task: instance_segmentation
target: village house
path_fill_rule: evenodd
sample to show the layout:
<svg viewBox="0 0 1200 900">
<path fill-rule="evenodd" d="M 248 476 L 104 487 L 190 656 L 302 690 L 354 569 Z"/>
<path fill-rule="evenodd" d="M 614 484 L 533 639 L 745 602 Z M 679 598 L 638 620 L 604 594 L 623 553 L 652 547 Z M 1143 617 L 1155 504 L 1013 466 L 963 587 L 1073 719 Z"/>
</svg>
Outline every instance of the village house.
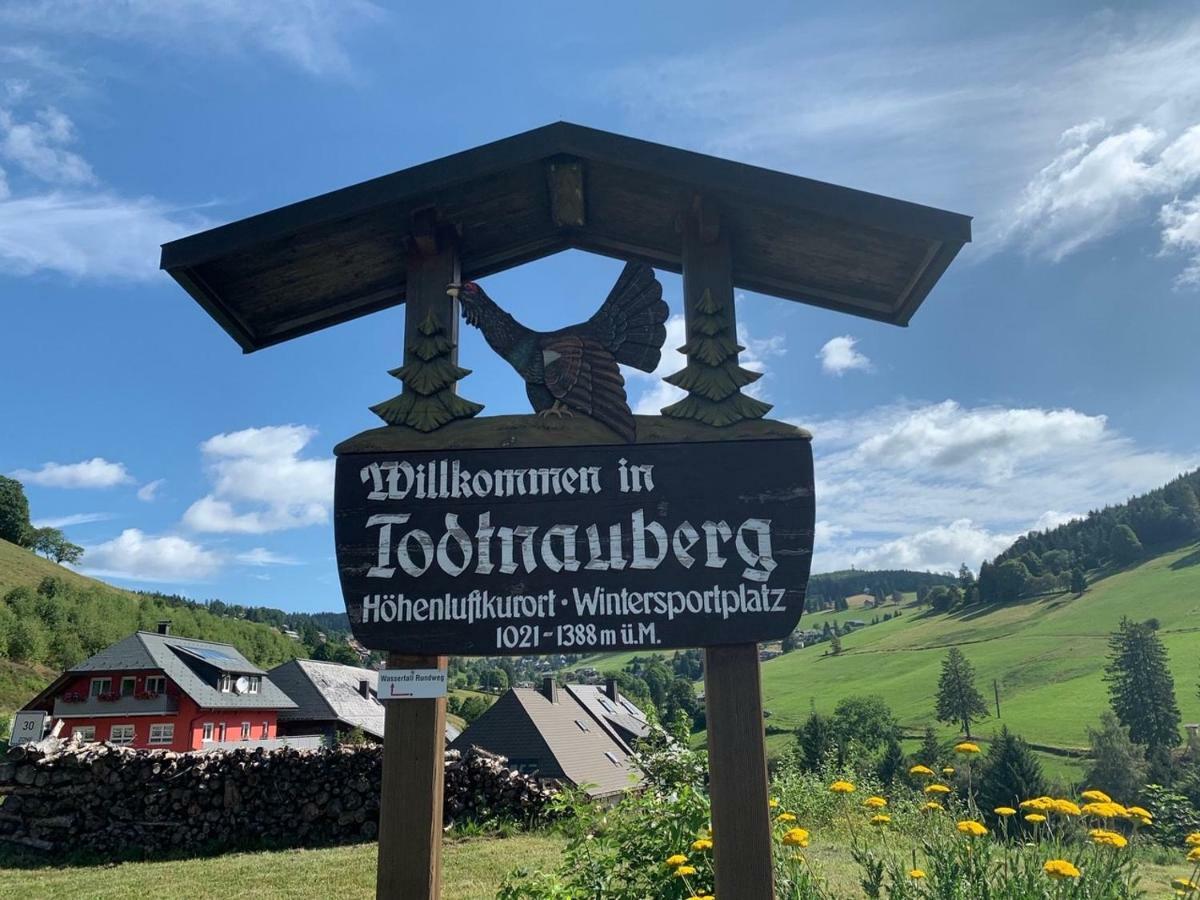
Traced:
<svg viewBox="0 0 1200 900">
<path fill-rule="evenodd" d="M 450 747 L 464 751 L 473 746 L 507 757 L 511 767 L 550 783 L 567 784 L 582 788 L 593 798 L 613 797 L 642 783 L 642 778 L 631 758 L 631 740 L 646 733 L 646 720 L 633 704 L 621 700 L 613 683 L 611 695 L 591 685 L 569 685 L 561 689 L 552 676 L 546 676 L 540 689 L 512 688 L 503 695 L 452 743 Z"/>
<path fill-rule="evenodd" d="M 326 744 L 336 744 L 356 728 L 369 740 L 382 741 L 384 736 L 384 706 L 377 698 L 378 671 L 336 663 L 306 659 L 295 659 L 275 667 L 267 673 L 268 679 L 294 702 L 294 707 L 279 710 L 279 735 L 285 736 L 320 735 Z M 459 730 L 454 725 L 446 723 L 446 741 L 450 742 L 459 736 Z"/>
<path fill-rule="evenodd" d="M 67 670 L 22 709 L 29 711 L 44 710 L 63 738 L 107 742 L 137 748 L 153 748 L 179 751 L 204 750 L 233 743 L 274 741 L 280 711 L 292 709 L 297 705 L 266 678 L 266 674 L 230 645 L 170 635 L 170 622 L 161 622 L 156 632 L 136 632 Z"/>
</svg>

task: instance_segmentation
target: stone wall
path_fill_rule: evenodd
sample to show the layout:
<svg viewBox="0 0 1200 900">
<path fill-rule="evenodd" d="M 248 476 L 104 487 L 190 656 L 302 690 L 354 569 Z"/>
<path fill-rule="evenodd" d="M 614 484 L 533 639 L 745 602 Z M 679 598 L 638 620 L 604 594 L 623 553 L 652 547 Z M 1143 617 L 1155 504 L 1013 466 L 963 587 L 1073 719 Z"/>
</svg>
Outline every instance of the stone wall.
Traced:
<svg viewBox="0 0 1200 900">
<path fill-rule="evenodd" d="M 50 740 L 11 749 L 0 760 L 0 840 L 46 851 L 84 851 L 115 855 L 280 846 L 314 846 L 374 839 L 377 831 L 382 747 L 371 746 L 310 750 L 282 749 L 195 753 L 132 749 L 104 744 L 76 744 Z M 543 816 L 551 793 L 529 777 L 507 768 L 504 759 L 473 749 L 464 756 L 455 751 L 446 751 L 445 812 L 446 821 L 499 817 L 533 820 Z"/>
</svg>

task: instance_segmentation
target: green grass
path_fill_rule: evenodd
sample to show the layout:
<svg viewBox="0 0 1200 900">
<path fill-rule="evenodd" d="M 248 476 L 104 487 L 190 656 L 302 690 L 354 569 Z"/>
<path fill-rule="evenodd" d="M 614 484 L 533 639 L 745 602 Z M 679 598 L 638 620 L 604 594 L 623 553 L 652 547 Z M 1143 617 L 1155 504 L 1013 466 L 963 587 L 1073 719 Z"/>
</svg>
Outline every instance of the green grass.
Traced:
<svg viewBox="0 0 1200 900">
<path fill-rule="evenodd" d="M 130 593 L 79 574 L 66 567 L 45 559 L 25 549 L 0 539 L 0 596 L 15 587 L 22 586 L 36 587 L 45 577 L 56 577 L 79 589 L 101 587 L 107 590 L 134 596 Z"/>
<path fill-rule="evenodd" d="M 217 900 L 334 897 L 344 900 L 375 898 L 376 846 L 372 843 L 324 849 L 258 852 L 169 861 L 71 866 L 7 867 L 0 856 L 0 880 L 3 896 L 54 900 L 72 898 L 126 898 L 132 896 L 197 900 Z M 481 838 L 445 841 L 443 853 L 443 900 L 482 900 L 493 897 L 505 874 L 518 865 L 553 869 L 565 844 L 560 836 L 543 832 L 503 838 Z"/>
<path fill-rule="evenodd" d="M 994 680 L 999 683 L 1002 718 L 992 716 L 972 728 L 975 733 L 985 737 L 1005 725 L 1032 742 L 1058 748 L 1086 748 L 1088 730 L 1109 706 L 1103 677 L 1108 637 L 1124 614 L 1139 620 L 1158 617 L 1176 683 L 1176 691 L 1185 722 L 1200 721 L 1200 652 L 1200 565 L 1194 564 L 1197 545 L 1163 555 L 1097 582 L 1082 597 L 1061 594 L 1001 607 L 968 609 L 951 615 L 933 613 L 905 604 L 903 616 L 845 635 L 840 657 L 826 656 L 827 642 L 771 660 L 762 666 L 764 706 L 772 711 L 771 725 L 794 728 L 803 722 L 812 707 L 827 713 L 845 696 L 878 695 L 888 701 L 904 726 L 917 730 L 932 720 L 937 682 L 946 648 L 957 643 L 977 670 L 977 683 L 992 706 Z M 1061 757 L 1044 756 L 1051 774 L 1069 778 L 1076 764 Z M 769 751 L 787 746 L 790 735 L 769 738 Z M 822 616 L 805 616 L 801 626 L 816 628 Z M 947 725 L 941 732 L 947 739 L 955 730 Z M 863 618 L 851 612 L 840 617 Z"/>
</svg>

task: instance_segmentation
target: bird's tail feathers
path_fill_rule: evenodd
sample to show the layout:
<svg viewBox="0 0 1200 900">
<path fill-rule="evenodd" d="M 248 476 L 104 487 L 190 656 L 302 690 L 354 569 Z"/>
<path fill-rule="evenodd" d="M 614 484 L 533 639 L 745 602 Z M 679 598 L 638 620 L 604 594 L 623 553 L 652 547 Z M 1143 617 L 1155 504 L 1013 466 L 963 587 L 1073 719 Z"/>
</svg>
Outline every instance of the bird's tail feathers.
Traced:
<svg viewBox="0 0 1200 900">
<path fill-rule="evenodd" d="M 594 334 L 607 348 L 618 362 L 650 373 L 657 367 L 666 337 L 665 323 L 669 315 L 669 309 L 662 297 L 662 288 L 650 266 L 643 263 L 628 262 L 604 303 L 589 322 Z"/>
</svg>

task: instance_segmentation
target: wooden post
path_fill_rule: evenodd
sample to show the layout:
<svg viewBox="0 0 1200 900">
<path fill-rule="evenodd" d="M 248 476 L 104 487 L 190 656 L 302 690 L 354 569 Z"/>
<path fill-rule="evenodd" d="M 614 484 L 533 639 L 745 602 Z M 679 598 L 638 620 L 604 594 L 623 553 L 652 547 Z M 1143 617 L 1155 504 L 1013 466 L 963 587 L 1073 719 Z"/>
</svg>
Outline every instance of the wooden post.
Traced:
<svg viewBox="0 0 1200 900">
<path fill-rule="evenodd" d="M 772 848 L 759 660 L 756 643 L 706 648 L 705 653 L 705 683 L 712 819 L 714 834 L 715 896 L 742 900 L 771 900 L 774 896 Z M 732 249 L 716 210 L 698 197 L 691 210 L 680 217 L 685 324 L 688 339 L 692 339 L 697 307 L 707 290 L 728 315 L 729 334 L 737 335 L 732 278 Z"/>
<path fill-rule="evenodd" d="M 386 701 L 377 872 L 377 900 L 438 900 L 441 895 L 441 846 L 443 823 L 444 757 L 446 698 Z M 455 245 L 449 233 L 435 231 L 432 244 L 427 234 L 415 236 L 408 256 L 405 321 L 405 336 L 410 335 L 431 311 L 455 346 L 450 360 L 457 363 L 458 303 L 446 294 L 446 285 L 459 280 L 459 264 Z M 388 654 L 388 669 L 447 668 L 447 657 Z M 405 339 L 405 360 L 410 358 Z"/>
<path fill-rule="evenodd" d="M 386 701 L 377 872 L 377 900 L 438 900 L 441 895 L 441 844 L 443 824 L 444 741 L 446 709 L 446 698 Z M 448 658 L 389 654 L 387 668 L 446 668 Z"/>
</svg>

